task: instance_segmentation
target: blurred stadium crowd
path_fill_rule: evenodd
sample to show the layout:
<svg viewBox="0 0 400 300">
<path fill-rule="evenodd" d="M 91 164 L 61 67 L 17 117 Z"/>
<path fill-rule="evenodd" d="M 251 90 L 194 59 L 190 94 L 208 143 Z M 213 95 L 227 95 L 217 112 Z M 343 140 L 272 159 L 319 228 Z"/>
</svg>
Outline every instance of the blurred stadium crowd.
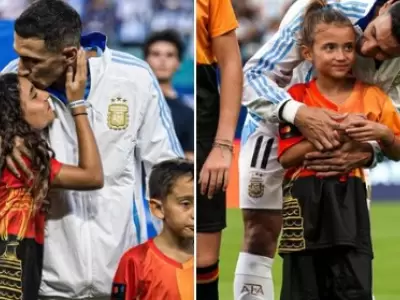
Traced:
<svg viewBox="0 0 400 300">
<path fill-rule="evenodd" d="M 193 47 L 189 46 L 193 43 L 193 18 L 194 2 L 185 0 L 148 0 L 144 1 L 138 0 L 64 0 L 76 9 L 83 19 L 85 32 L 99 31 L 105 33 L 109 38 L 109 44 L 121 46 L 134 47 L 142 45 L 149 33 L 153 31 L 163 30 L 167 28 L 174 28 L 179 31 L 185 41 L 188 45 L 188 55 L 193 57 Z M 0 0 L 0 18 L 4 20 L 13 20 L 34 0 Z"/>
<path fill-rule="evenodd" d="M 287 10 L 296 0 L 232 0 L 234 7 L 240 26 L 237 31 L 237 34 L 241 48 L 244 63 L 248 59 L 273 35 L 278 29 L 283 16 Z"/>
<path fill-rule="evenodd" d="M 169 28 L 173 28 L 179 32 L 185 44 L 184 54 L 180 69 L 175 76 L 174 82 L 178 91 L 189 96 L 193 100 L 193 57 L 194 53 L 193 30 L 193 17 L 194 5 L 193 1 L 181 0 L 65 0 L 79 12 L 82 18 L 84 26 L 84 32 L 88 32 L 99 31 L 105 33 L 108 37 L 109 45 L 115 48 L 120 48 L 139 57 L 143 57 L 142 46 L 147 37 L 151 32 L 163 30 Z M 34 0 L 0 0 L 0 20 L 13 20 Z"/>
<path fill-rule="evenodd" d="M 194 117 L 193 109 L 194 103 L 194 34 L 193 30 L 194 2 L 189 0 L 64 0 L 77 10 L 81 16 L 83 24 L 83 34 L 94 32 L 101 32 L 107 35 L 109 47 L 127 52 L 148 61 L 160 82 L 164 94 L 170 107 L 179 139 L 185 139 L 181 142 L 185 151 L 193 152 L 193 125 L 187 127 L 187 123 L 194 123 Z M 12 46 L 13 40 L 13 22 L 33 0 L 0 0 L 0 43 L 3 47 L 0 51 L 0 70 L 12 59 L 16 57 Z M 168 45 L 149 50 L 150 46 L 164 40 L 177 49 L 169 50 Z M 177 52 L 171 56 L 167 52 L 169 51 Z M 172 76 L 172 84 L 167 83 Z M 191 136 L 188 136 L 188 131 L 191 131 Z M 184 132 L 181 128 L 187 128 Z M 147 50 L 147 57 L 144 56 Z M 159 78 L 160 73 L 163 79 Z"/>
</svg>

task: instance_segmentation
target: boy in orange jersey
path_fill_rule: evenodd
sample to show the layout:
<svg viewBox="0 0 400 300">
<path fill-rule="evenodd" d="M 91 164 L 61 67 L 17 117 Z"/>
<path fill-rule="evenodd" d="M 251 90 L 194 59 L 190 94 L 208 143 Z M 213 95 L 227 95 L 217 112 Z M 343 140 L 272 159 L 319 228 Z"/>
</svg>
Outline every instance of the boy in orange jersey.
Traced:
<svg viewBox="0 0 400 300">
<path fill-rule="evenodd" d="M 194 265 L 193 261 L 194 221 L 194 163 L 184 159 L 175 159 L 162 162 L 153 167 L 149 181 L 150 206 L 153 214 L 163 220 L 163 230 L 159 235 L 152 239 L 127 251 L 121 259 L 112 285 L 112 300 L 153 300 L 157 299 L 170 300 L 194 300 Z"/>
</svg>

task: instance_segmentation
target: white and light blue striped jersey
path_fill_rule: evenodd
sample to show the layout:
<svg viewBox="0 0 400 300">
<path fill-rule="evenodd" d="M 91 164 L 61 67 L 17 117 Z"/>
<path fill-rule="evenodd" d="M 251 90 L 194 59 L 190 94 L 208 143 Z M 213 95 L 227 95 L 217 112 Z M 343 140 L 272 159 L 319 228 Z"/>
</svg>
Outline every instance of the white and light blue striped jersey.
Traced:
<svg viewBox="0 0 400 300">
<path fill-rule="evenodd" d="M 110 296 L 113 276 L 120 258 L 127 249 L 148 239 L 148 223 L 153 221 L 148 207 L 144 185 L 153 165 L 164 160 L 184 156 L 175 133 L 169 109 L 156 79 L 147 63 L 129 54 L 106 48 L 104 35 L 103 54 L 89 59 L 91 89 L 86 100 L 88 104 L 88 116 L 97 141 L 102 160 L 105 181 L 103 189 L 95 191 L 51 191 L 50 196 L 53 204 L 46 224 L 42 283 L 40 294 L 52 298 L 79 299 Z M 78 146 L 73 118 L 65 105 L 62 101 L 54 101 L 57 117 L 51 126 L 49 132 L 50 144 L 58 160 L 68 164 L 78 164 Z M 2 71 L 16 71 L 18 64 L 14 60 Z"/>
<path fill-rule="evenodd" d="M 299 47 L 300 33 L 304 12 L 310 0 L 297 0 L 290 8 L 284 17 L 278 31 L 246 64 L 244 68 L 245 79 L 244 80 L 243 103 L 255 120 L 265 120 L 271 123 L 275 123 L 279 121 L 278 113 L 280 105 L 291 99 L 290 95 L 286 91 L 290 83 L 296 83 L 309 81 L 312 77 L 313 71 L 311 64 L 303 63 Z M 359 30 L 363 31 L 372 18 L 376 7 L 379 1 L 375 0 L 327 0 L 328 4 L 345 14 Z M 387 65 L 391 66 L 391 73 L 395 78 L 398 72 L 393 72 L 394 62 L 385 62 L 381 67 L 384 71 Z M 370 81 L 377 81 L 376 76 L 371 76 Z M 293 72 L 296 68 L 296 75 L 293 79 Z M 381 72 L 387 76 L 389 72 Z"/>
</svg>

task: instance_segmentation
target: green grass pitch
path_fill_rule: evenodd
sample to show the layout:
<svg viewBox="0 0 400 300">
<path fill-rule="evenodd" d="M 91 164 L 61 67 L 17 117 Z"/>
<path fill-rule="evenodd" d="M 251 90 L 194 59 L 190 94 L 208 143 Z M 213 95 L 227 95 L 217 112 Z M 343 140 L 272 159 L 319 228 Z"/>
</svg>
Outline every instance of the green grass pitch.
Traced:
<svg viewBox="0 0 400 300">
<path fill-rule="evenodd" d="M 372 233 L 375 256 L 374 263 L 374 294 L 377 300 L 400 300 L 400 202 L 376 202 L 372 204 L 371 212 L 372 224 Z M 233 300 L 233 279 L 237 256 L 241 245 L 243 229 L 242 226 L 241 214 L 239 209 L 228 209 L 228 226 L 223 235 L 223 240 L 221 252 L 220 269 L 220 300 Z M 281 276 L 281 262 L 278 256 L 274 264 L 274 268 L 273 272 L 275 288 L 275 299 L 279 299 Z"/>
</svg>

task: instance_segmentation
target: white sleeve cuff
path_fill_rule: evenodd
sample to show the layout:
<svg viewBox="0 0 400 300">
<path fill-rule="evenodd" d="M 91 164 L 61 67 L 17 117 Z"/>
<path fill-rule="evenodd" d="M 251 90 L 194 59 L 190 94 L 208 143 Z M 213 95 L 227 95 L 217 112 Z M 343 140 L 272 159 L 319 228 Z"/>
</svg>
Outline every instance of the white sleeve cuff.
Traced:
<svg viewBox="0 0 400 300">
<path fill-rule="evenodd" d="M 288 100 L 288 101 L 282 104 L 283 105 L 284 105 L 281 115 L 283 120 L 289 123 L 294 124 L 295 117 L 299 108 L 304 105 L 303 103 L 293 100 Z"/>
</svg>

